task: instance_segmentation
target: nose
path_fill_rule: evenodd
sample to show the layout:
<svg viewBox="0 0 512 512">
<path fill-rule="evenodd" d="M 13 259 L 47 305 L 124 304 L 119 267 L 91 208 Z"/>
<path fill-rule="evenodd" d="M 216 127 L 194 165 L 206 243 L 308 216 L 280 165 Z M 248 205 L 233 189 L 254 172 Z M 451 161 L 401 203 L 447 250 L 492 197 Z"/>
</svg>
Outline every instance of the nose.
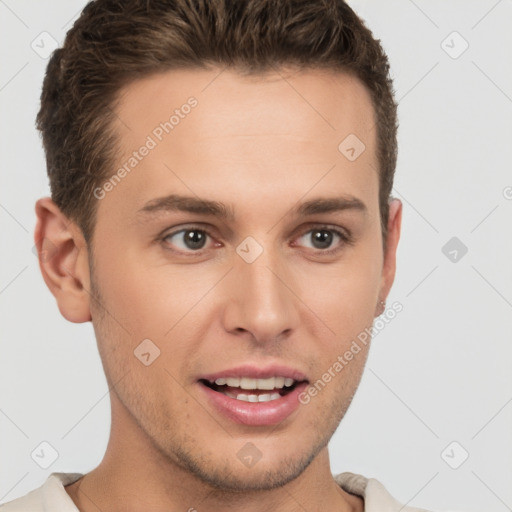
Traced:
<svg viewBox="0 0 512 512">
<path fill-rule="evenodd" d="M 241 337 L 245 337 L 261 344 L 283 340 L 297 328 L 299 317 L 298 300 L 294 293 L 294 280 L 289 269 L 286 265 L 279 265 L 275 258 L 271 257 L 268 251 L 264 251 L 256 261 L 249 263 L 236 255 L 233 269 L 229 274 L 227 284 L 225 306 L 223 310 L 223 323 L 226 331 Z"/>
</svg>

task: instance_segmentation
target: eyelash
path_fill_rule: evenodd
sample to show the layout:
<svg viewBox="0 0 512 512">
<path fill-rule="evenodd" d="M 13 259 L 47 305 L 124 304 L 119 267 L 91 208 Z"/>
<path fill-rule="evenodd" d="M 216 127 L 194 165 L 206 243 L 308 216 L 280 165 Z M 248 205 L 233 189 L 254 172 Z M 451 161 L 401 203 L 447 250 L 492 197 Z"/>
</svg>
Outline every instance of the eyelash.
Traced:
<svg viewBox="0 0 512 512">
<path fill-rule="evenodd" d="M 329 231 L 339 237 L 341 241 L 339 245 L 331 249 L 318 249 L 314 251 L 314 254 L 327 256 L 332 255 L 342 250 L 345 245 L 353 245 L 353 240 L 352 235 L 348 232 L 341 231 L 338 228 L 327 225 L 319 225 L 304 230 L 295 238 L 300 238 L 309 233 L 315 231 Z M 165 249 L 182 255 L 193 256 L 202 256 L 205 250 L 201 249 L 196 251 L 192 250 L 184 252 L 180 250 L 171 249 L 166 242 L 167 239 L 180 233 L 190 231 L 197 231 L 207 235 L 210 239 L 214 240 L 214 238 L 211 234 L 208 229 L 198 226 L 191 225 L 169 233 L 164 234 L 159 240 L 163 243 Z"/>
<path fill-rule="evenodd" d="M 333 248 L 323 250 L 319 249 L 314 250 L 314 254 L 317 254 L 326 256 L 333 255 L 337 253 L 342 250 L 344 246 L 351 245 L 353 244 L 353 238 L 349 232 L 345 232 L 336 227 L 332 227 L 328 225 L 320 225 L 318 226 L 311 227 L 301 232 L 297 238 L 301 238 L 305 235 L 314 231 L 327 231 L 333 233 L 340 238 L 340 243 Z"/>
</svg>

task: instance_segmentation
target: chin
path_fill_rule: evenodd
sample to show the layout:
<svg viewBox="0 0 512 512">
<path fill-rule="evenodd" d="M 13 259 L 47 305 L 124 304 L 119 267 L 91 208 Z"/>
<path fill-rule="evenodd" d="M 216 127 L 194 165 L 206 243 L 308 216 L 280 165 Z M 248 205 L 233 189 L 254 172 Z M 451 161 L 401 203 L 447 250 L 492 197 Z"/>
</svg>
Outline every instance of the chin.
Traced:
<svg viewBox="0 0 512 512">
<path fill-rule="evenodd" d="M 282 487 L 297 478 L 312 462 L 320 450 L 311 450 L 301 456 L 297 455 L 297 447 L 294 447 L 295 455 L 265 461 L 263 456 L 256 462 L 244 464 L 236 455 L 230 460 L 223 459 L 218 461 L 202 457 L 195 459 L 192 454 L 181 452 L 177 454 L 183 468 L 207 485 L 219 491 L 238 493 L 236 492 L 266 491 Z"/>
<path fill-rule="evenodd" d="M 297 478 L 307 467 L 311 463 L 312 457 L 311 460 L 301 461 L 295 461 L 284 460 L 275 465 L 279 467 L 266 468 L 262 467 L 258 469 L 256 466 L 249 468 L 240 468 L 232 464 L 230 469 L 214 472 L 210 468 L 200 474 L 195 473 L 199 478 L 212 487 L 218 490 L 232 492 L 268 491 L 274 489 L 282 487 Z"/>
</svg>

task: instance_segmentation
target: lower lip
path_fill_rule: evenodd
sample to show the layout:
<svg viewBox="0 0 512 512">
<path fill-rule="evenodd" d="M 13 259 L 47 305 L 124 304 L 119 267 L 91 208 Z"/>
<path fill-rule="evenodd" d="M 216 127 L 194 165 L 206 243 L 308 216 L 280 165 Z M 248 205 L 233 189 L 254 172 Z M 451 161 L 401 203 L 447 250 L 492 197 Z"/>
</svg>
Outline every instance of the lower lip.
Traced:
<svg viewBox="0 0 512 512">
<path fill-rule="evenodd" d="M 233 421 L 240 424 L 255 426 L 277 425 L 287 418 L 299 407 L 300 403 L 298 398 L 300 394 L 307 386 L 307 382 L 303 382 L 295 386 L 295 388 L 284 396 L 277 399 L 266 402 L 245 402 L 225 395 L 212 389 L 200 382 L 199 385 L 204 391 L 208 399 L 219 412 Z"/>
</svg>

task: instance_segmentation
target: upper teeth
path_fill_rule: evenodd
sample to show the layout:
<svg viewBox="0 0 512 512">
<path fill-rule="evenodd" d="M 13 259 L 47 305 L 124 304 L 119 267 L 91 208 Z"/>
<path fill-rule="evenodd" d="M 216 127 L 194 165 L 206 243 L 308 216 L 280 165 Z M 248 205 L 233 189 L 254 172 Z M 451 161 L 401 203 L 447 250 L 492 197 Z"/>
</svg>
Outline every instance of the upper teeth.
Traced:
<svg viewBox="0 0 512 512">
<path fill-rule="evenodd" d="M 295 381 L 291 378 L 286 378 L 281 376 L 271 377 L 271 378 L 264 379 L 246 378 L 248 377 L 238 378 L 231 377 L 225 378 L 218 378 L 215 380 L 215 384 L 220 385 L 227 385 L 231 387 L 238 387 L 242 389 L 254 389 L 269 390 L 277 388 L 290 387 Z"/>
</svg>

